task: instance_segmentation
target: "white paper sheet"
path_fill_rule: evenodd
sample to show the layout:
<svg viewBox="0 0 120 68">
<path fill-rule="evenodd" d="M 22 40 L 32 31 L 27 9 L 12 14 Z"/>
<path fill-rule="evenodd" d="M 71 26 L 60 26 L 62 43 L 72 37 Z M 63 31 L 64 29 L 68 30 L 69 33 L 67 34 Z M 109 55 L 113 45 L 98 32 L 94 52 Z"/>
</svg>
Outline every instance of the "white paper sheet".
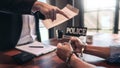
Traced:
<svg viewBox="0 0 120 68">
<path fill-rule="evenodd" d="M 62 10 L 69 18 L 69 19 L 64 16 L 63 15 L 58 13 L 56 19 L 57 20 L 52 21 L 51 19 L 47 19 L 43 20 L 43 23 L 46 28 L 49 29 L 58 25 L 65 22 L 66 21 L 72 18 L 77 15 L 78 15 L 79 11 L 79 9 L 75 8 L 72 6 L 68 4 L 67 6 L 62 9 Z"/>
<path fill-rule="evenodd" d="M 45 54 L 52 51 L 56 49 L 56 47 L 51 45 L 45 45 L 37 41 L 33 41 L 35 42 L 29 44 L 18 46 L 16 46 L 16 50 L 17 49 L 30 53 L 33 54 L 37 56 L 44 54 Z M 43 46 L 43 48 L 33 48 L 29 46 Z"/>
</svg>

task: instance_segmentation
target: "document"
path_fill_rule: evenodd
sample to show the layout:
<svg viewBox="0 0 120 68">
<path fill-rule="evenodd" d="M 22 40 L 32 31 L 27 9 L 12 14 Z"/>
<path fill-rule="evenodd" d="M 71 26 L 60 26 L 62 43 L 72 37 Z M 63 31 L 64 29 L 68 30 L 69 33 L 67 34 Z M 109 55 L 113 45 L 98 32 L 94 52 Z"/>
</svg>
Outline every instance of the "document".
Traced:
<svg viewBox="0 0 120 68">
<path fill-rule="evenodd" d="M 17 46 L 16 45 L 16 49 L 30 53 L 36 56 L 39 56 L 50 52 L 55 50 L 57 47 L 50 45 L 45 45 L 40 42 L 36 41 L 33 42 L 28 44 Z"/>
<path fill-rule="evenodd" d="M 62 11 L 70 18 L 67 18 L 61 14 L 58 13 L 56 17 L 56 20 L 52 21 L 51 19 L 47 19 L 43 20 L 43 23 L 46 28 L 49 29 L 58 25 L 65 22 L 66 21 L 72 18 L 77 15 L 78 15 L 79 11 L 79 9 L 75 8 L 72 6 L 68 4 L 68 5 L 63 8 Z"/>
</svg>

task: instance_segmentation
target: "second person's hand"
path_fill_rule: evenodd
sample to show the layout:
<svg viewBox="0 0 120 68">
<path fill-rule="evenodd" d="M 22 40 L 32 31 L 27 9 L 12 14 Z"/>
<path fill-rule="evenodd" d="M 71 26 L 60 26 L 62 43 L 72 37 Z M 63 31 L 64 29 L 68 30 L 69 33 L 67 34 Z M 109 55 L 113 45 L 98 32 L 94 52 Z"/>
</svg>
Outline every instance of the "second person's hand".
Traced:
<svg viewBox="0 0 120 68">
<path fill-rule="evenodd" d="M 71 40 L 71 44 L 73 48 L 74 51 L 80 53 L 82 48 L 84 45 L 83 43 L 79 38 L 75 37 L 71 37 L 70 40 Z"/>
</svg>

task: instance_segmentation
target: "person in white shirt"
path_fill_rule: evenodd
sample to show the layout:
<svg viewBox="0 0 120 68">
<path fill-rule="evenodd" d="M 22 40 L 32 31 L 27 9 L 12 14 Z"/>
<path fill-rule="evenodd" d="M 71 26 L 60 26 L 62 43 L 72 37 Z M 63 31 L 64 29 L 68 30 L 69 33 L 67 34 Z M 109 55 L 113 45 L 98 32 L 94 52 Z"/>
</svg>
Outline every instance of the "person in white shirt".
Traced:
<svg viewBox="0 0 120 68">
<path fill-rule="evenodd" d="M 23 16 L 22 14 L 23 22 L 23 23 L 21 35 L 19 40 L 17 44 L 17 45 L 21 45 L 34 42 L 37 38 L 35 37 L 37 37 L 35 27 L 35 17 L 32 15 L 24 14 Z"/>
<path fill-rule="evenodd" d="M 56 15 L 57 13 L 61 14 L 66 17 L 68 18 L 68 16 L 62 11 L 58 8 L 58 7 L 47 4 L 36 0 L 1 0 L 0 5 L 0 23 L 1 21 L 0 26 L 0 51 L 4 51 L 7 50 L 12 49 L 17 45 L 22 44 L 21 42 L 21 40 L 23 40 L 22 42 L 27 42 L 28 40 L 24 40 L 29 37 L 29 42 L 30 41 L 34 41 L 33 40 L 35 36 L 31 35 L 34 34 L 31 29 L 35 28 L 29 24 L 32 24 L 35 22 L 32 23 L 28 22 L 29 23 L 22 23 L 23 19 L 22 21 L 23 17 L 22 19 L 23 16 L 21 15 L 28 14 L 39 12 L 45 16 L 45 19 L 51 19 L 52 21 L 56 20 Z M 32 17 L 28 19 L 31 19 L 34 21 L 34 17 L 33 16 L 29 16 Z M 23 32 L 27 30 L 28 30 L 30 31 L 28 32 Z M 30 20 L 26 20 L 28 21 Z M 24 26 L 25 24 L 26 26 Z M 26 27 L 26 29 L 24 28 Z M 28 34 L 29 33 L 31 34 Z M 25 35 L 27 36 L 24 36 Z"/>
</svg>

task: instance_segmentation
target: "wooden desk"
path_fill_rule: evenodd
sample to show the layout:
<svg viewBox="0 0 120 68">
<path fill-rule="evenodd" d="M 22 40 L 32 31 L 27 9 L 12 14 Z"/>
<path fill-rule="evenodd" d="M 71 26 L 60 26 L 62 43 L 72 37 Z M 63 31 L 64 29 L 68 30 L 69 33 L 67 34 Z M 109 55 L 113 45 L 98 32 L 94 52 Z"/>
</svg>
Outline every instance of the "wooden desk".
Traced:
<svg viewBox="0 0 120 68">
<path fill-rule="evenodd" d="M 22 65 L 19 65 L 14 62 L 11 57 L 12 56 L 21 52 L 15 49 L 14 49 L 6 52 L 0 52 L 0 68 L 68 68 L 64 62 L 59 59 L 56 55 L 55 51 L 42 56 L 37 57 L 35 58 L 31 61 Z M 93 44 L 96 45 L 102 46 L 106 46 L 110 44 L 113 44 L 113 42 L 115 43 L 119 43 L 120 41 L 120 35 L 106 34 L 96 34 L 95 36 L 94 34 L 93 40 Z M 86 62 L 99 66 L 109 68 L 120 68 L 120 66 L 111 64 L 111 65 L 106 63 L 104 59 L 94 56 L 86 54 L 84 54 L 84 58 Z M 68 39 L 59 40 L 59 41 L 56 39 L 51 39 L 47 41 L 42 42 L 45 44 L 50 44 L 55 45 L 59 42 L 69 41 L 68 40 Z"/>
</svg>

